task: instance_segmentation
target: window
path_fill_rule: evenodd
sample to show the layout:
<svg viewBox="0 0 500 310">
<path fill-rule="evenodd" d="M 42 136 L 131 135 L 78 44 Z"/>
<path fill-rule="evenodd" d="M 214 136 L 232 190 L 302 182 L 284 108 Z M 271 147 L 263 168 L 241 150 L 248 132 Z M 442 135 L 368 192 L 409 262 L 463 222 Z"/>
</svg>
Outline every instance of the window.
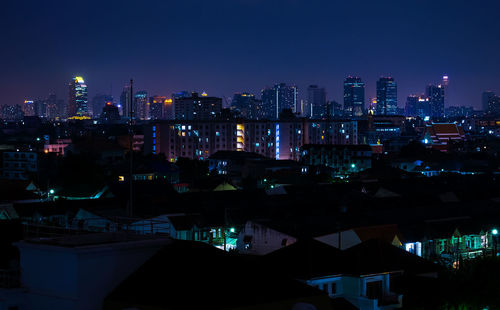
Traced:
<svg viewBox="0 0 500 310">
<path fill-rule="evenodd" d="M 337 292 L 337 286 L 335 282 L 331 282 L 333 283 L 330 283 L 330 294 L 335 295 Z"/>
</svg>

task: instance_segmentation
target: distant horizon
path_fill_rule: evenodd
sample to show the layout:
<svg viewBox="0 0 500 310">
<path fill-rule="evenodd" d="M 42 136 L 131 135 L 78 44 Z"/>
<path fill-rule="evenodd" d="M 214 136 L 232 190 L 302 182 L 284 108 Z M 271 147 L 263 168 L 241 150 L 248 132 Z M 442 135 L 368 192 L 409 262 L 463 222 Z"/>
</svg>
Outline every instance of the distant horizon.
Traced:
<svg viewBox="0 0 500 310">
<path fill-rule="evenodd" d="M 449 77 L 448 106 L 471 106 L 480 110 L 482 91 L 490 90 L 500 94 L 500 38 L 499 1 L 486 0 L 479 3 L 444 0 L 426 0 L 404 3 L 396 0 L 344 2 L 317 0 L 224 0 L 209 2 L 201 0 L 140 2 L 127 0 L 118 2 L 89 0 L 83 4 L 63 0 L 43 1 L 8 1 L 0 13 L 3 38 L 0 53 L 0 105 L 21 103 L 26 99 L 45 98 L 50 92 L 67 101 L 67 85 L 72 76 L 81 75 L 87 81 L 90 99 L 98 93 L 109 93 L 116 99 L 130 78 L 134 79 L 137 89 L 144 89 L 149 93 L 169 96 L 179 90 L 204 91 L 213 96 L 230 98 L 237 92 L 259 93 L 262 88 L 282 82 L 299 86 L 299 98 L 304 99 L 307 85 L 325 86 L 328 99 L 343 103 L 343 79 L 350 75 L 361 77 L 366 86 L 365 100 L 375 97 L 375 82 L 381 76 L 392 76 L 398 84 L 398 107 L 403 108 L 408 95 L 424 93 L 426 85 L 438 83 L 446 73 Z"/>
</svg>

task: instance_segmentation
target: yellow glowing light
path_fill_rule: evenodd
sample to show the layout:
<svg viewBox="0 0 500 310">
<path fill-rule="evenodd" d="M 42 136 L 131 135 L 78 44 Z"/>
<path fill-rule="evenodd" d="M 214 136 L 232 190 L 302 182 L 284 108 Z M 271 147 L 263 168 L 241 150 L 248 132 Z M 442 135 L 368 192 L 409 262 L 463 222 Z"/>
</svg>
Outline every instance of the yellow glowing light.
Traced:
<svg viewBox="0 0 500 310">
<path fill-rule="evenodd" d="M 166 104 L 171 104 L 173 102 L 172 99 L 167 99 L 163 102 Z"/>
<path fill-rule="evenodd" d="M 82 83 L 80 84 L 85 83 L 83 78 L 81 76 L 77 76 L 76 75 L 75 80 L 77 83 Z"/>
<path fill-rule="evenodd" d="M 118 178 L 118 182 L 119 180 L 120 182 L 125 181 L 125 177 L 123 176 L 119 176 Z"/>
<path fill-rule="evenodd" d="M 208 96 L 206 92 L 203 92 L 202 95 L 204 97 Z"/>
<path fill-rule="evenodd" d="M 88 116 L 71 116 L 73 117 L 69 117 L 68 119 L 75 120 L 88 120 L 92 118 Z"/>
</svg>

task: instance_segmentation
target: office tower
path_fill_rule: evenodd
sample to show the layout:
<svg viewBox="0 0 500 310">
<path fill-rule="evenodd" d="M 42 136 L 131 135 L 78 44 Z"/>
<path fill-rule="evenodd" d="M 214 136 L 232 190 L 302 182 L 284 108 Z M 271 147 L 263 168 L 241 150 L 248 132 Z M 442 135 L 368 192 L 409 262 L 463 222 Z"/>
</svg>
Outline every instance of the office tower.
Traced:
<svg viewBox="0 0 500 310">
<path fill-rule="evenodd" d="M 135 93 L 133 106 L 135 110 L 134 113 L 134 117 L 137 119 L 144 120 L 148 119 L 148 109 L 149 109 L 147 93 L 146 91 L 139 91 Z"/>
<path fill-rule="evenodd" d="M 91 102 L 92 114 L 94 118 L 97 118 L 102 113 L 103 109 L 107 104 L 108 103 L 113 103 L 113 97 L 110 95 L 102 94 L 98 94 L 93 97 Z"/>
<path fill-rule="evenodd" d="M 445 97 L 444 87 L 441 85 L 428 85 L 426 89 L 426 95 L 429 99 L 430 103 L 430 116 L 433 117 L 444 117 L 444 95 Z"/>
<path fill-rule="evenodd" d="M 33 100 L 25 100 L 23 106 L 22 104 L 22 109 L 24 116 L 35 116 L 36 114 L 35 104 Z"/>
<path fill-rule="evenodd" d="M 117 106 L 122 116 L 127 117 L 129 117 L 130 94 L 130 87 L 129 85 L 125 85 L 121 94 L 118 106 Z"/>
<path fill-rule="evenodd" d="M 310 106 L 312 111 L 311 118 L 314 119 L 319 119 L 326 118 L 327 114 L 326 97 L 326 93 L 325 88 L 321 88 L 316 85 L 310 85 L 307 90 L 308 94 L 308 103 Z"/>
<path fill-rule="evenodd" d="M 423 95 L 409 95 L 407 99 L 405 107 L 405 116 L 415 117 L 417 116 L 423 118 L 430 116 L 431 111 L 429 98 L 428 98 Z"/>
<path fill-rule="evenodd" d="M 80 116 L 88 116 L 89 114 L 87 92 L 87 86 L 84 81 L 82 77 L 78 76 L 73 78 L 73 80 L 69 84 L 69 92 L 68 113 L 67 117 Z"/>
<path fill-rule="evenodd" d="M 493 98 L 495 95 L 495 93 L 491 91 L 486 91 L 482 93 L 482 108 L 483 112 L 487 113 L 487 112 L 489 108 L 489 103 L 492 97 Z"/>
<path fill-rule="evenodd" d="M 349 76 L 344 81 L 344 108 L 345 116 L 353 116 L 358 117 L 363 115 L 365 106 L 365 84 L 361 80 L 361 78 Z"/>
<path fill-rule="evenodd" d="M 449 95 L 449 77 L 446 73 L 442 78 L 442 84 L 441 84 L 444 90 L 444 106 L 448 105 Z"/>
<path fill-rule="evenodd" d="M 162 115 L 163 119 L 172 120 L 176 119 L 175 118 L 175 111 L 173 101 L 172 99 L 165 99 L 163 104 L 163 108 Z"/>
<path fill-rule="evenodd" d="M 54 94 L 49 94 L 48 98 L 44 101 L 46 101 L 46 116 L 47 118 L 52 120 L 60 116 L 58 104 L 56 95 Z"/>
<path fill-rule="evenodd" d="M 376 84 L 377 101 L 376 110 L 376 115 L 397 115 L 397 85 L 392 77 L 381 77 Z"/>
<path fill-rule="evenodd" d="M 231 110 L 235 112 L 236 115 L 246 119 L 259 119 L 260 113 L 261 108 L 260 101 L 255 98 L 254 94 L 246 93 L 237 93 L 236 95 L 235 93 L 231 102 Z"/>
<path fill-rule="evenodd" d="M 214 97 L 209 97 L 204 93 L 200 96 L 197 92 L 193 92 L 191 97 L 177 98 L 174 99 L 174 103 L 175 117 L 176 120 L 205 120 L 214 119 L 219 117 L 222 110 L 222 98 Z"/>
<path fill-rule="evenodd" d="M 278 119 L 280 114 L 284 109 L 288 109 L 294 112 L 298 111 L 297 110 L 297 103 L 298 89 L 295 85 L 290 86 L 283 83 L 279 83 L 281 84 L 277 84 L 272 88 L 267 88 L 262 91 L 262 98 L 263 104 L 265 111 L 266 118 L 273 119 Z"/>
<path fill-rule="evenodd" d="M 167 99 L 165 96 L 160 96 L 156 95 L 149 98 L 149 119 L 157 120 L 162 119 L 163 119 L 163 107 Z"/>
<path fill-rule="evenodd" d="M 341 104 L 336 101 L 332 100 L 333 101 L 329 101 L 328 105 L 328 109 L 329 117 L 332 118 L 340 118 L 344 116 L 344 111 Z"/>
<path fill-rule="evenodd" d="M 496 95 L 495 95 L 488 97 L 488 104 L 487 109 L 485 112 L 490 115 L 496 116 L 500 116 L 500 97 Z"/>
</svg>

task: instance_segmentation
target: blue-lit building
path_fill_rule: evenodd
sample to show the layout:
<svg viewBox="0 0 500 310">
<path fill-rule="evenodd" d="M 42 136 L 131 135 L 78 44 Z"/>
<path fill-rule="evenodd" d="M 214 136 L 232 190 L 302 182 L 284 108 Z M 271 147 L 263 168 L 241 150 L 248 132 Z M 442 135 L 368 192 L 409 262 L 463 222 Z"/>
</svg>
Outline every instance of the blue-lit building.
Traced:
<svg viewBox="0 0 500 310">
<path fill-rule="evenodd" d="M 376 84 L 377 101 L 376 110 L 377 115 L 397 115 L 397 85 L 392 77 L 381 77 Z"/>
<path fill-rule="evenodd" d="M 355 77 L 349 76 L 344 81 L 344 116 L 354 116 L 358 117 L 364 115 L 365 101 L 365 85 L 359 77 Z"/>
<path fill-rule="evenodd" d="M 262 104 L 265 112 L 264 114 L 267 119 L 278 119 L 281 112 L 286 109 L 292 110 L 293 112 L 297 112 L 297 104 L 298 88 L 292 84 L 291 86 L 284 83 L 279 83 L 281 84 L 277 84 L 272 88 L 267 88 L 262 91 Z"/>
<path fill-rule="evenodd" d="M 67 115 L 68 117 L 79 116 L 89 116 L 88 100 L 87 87 L 83 78 L 79 76 L 73 78 L 69 85 L 69 98 Z"/>
</svg>

